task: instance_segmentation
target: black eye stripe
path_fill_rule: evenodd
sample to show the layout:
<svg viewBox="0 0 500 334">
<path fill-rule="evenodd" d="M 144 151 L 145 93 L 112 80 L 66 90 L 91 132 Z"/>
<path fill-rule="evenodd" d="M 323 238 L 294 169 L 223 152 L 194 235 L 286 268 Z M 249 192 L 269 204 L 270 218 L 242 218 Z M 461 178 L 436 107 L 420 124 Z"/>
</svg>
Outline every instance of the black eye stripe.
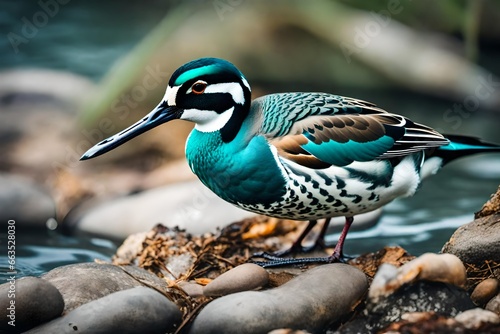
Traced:
<svg viewBox="0 0 500 334">
<path fill-rule="evenodd" d="M 187 109 L 212 110 L 218 113 L 221 113 L 234 106 L 234 102 L 230 93 L 211 93 L 210 94 L 192 95 L 190 94 L 185 96 L 179 104 L 182 104 L 183 108 Z"/>
</svg>

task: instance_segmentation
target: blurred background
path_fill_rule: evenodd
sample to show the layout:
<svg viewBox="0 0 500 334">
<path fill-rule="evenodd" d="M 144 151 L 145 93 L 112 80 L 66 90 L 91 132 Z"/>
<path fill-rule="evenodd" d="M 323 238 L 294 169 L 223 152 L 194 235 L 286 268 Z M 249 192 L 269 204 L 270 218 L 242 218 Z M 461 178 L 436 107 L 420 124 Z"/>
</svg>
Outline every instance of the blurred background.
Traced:
<svg viewBox="0 0 500 334">
<path fill-rule="evenodd" d="M 500 144 L 500 2 L 491 0 L 406 1 L 402 0 L 370 1 L 249 1 L 245 0 L 183 1 L 124 1 L 42 0 L 37 2 L 1 0 L 0 23 L 2 56 L 0 63 L 0 273 L 9 272 L 7 256 L 8 220 L 15 220 L 16 264 L 17 276 L 37 275 L 63 264 L 109 258 L 128 234 L 147 231 L 157 223 L 185 228 L 191 233 L 203 233 L 250 216 L 218 199 L 201 185 L 191 173 L 184 159 L 184 144 L 191 125 L 176 121 L 157 128 L 102 157 L 83 162 L 77 160 L 92 145 L 130 125 L 151 110 L 161 100 L 170 74 L 182 64 L 198 57 L 213 56 L 230 60 L 244 73 L 252 86 L 253 98 L 269 93 L 291 91 L 321 91 L 368 100 L 391 112 L 398 113 L 447 133 L 467 134 Z M 360 220 L 358 230 L 349 234 L 345 250 L 352 255 L 378 250 L 386 245 L 401 245 L 414 255 L 439 251 L 457 227 L 472 220 L 474 214 L 497 188 L 500 180 L 500 156 L 492 154 L 472 157 L 455 162 L 427 181 L 416 196 L 389 204 L 382 212 L 376 212 Z M 335 228 L 329 237 L 335 241 L 339 231 Z"/>
</svg>

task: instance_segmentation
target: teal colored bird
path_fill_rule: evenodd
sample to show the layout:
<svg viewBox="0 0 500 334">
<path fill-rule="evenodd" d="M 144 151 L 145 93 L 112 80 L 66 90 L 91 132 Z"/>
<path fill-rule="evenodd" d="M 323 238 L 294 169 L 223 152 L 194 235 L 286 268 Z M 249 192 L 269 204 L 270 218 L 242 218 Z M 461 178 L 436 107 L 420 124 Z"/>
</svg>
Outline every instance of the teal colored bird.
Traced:
<svg viewBox="0 0 500 334">
<path fill-rule="evenodd" d="M 321 245 L 330 217 L 345 216 L 346 222 L 332 256 L 310 260 L 331 262 L 341 260 L 344 241 L 355 215 L 375 210 L 397 198 L 414 195 L 423 178 L 435 173 L 445 164 L 456 158 L 480 152 L 500 152 L 500 147 L 470 137 L 441 134 L 427 126 L 416 123 L 403 116 L 387 112 L 371 103 L 356 99 L 324 93 L 284 93 L 267 95 L 251 101 L 251 88 L 244 76 L 233 64 L 221 59 L 203 58 L 187 63 L 175 71 L 170 79 L 163 99 L 153 111 L 132 126 L 92 147 L 82 156 L 81 160 L 96 157 L 161 124 L 176 119 L 186 120 L 196 124 L 186 143 L 186 156 L 190 167 L 203 183 L 222 199 L 248 211 L 279 218 L 311 221 L 291 249 L 278 255 L 302 250 L 301 242 L 315 224 L 317 219 L 327 218 L 316 244 Z M 268 266 L 298 262 L 292 259 L 281 259 L 267 254 Z M 308 263 L 308 259 L 296 259 Z"/>
</svg>

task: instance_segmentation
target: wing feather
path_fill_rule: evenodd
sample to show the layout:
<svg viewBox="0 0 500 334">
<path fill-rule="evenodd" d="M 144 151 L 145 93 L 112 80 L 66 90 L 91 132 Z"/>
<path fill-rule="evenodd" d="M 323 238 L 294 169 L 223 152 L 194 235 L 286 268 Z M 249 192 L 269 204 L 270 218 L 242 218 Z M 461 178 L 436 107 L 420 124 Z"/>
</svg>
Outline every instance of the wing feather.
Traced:
<svg viewBox="0 0 500 334">
<path fill-rule="evenodd" d="M 386 159 L 405 156 L 423 150 L 449 144 L 448 140 L 431 128 L 414 122 L 402 116 L 389 113 L 373 104 L 365 101 L 322 93 L 286 93 L 269 95 L 260 99 L 255 105 L 261 110 L 263 117 L 260 132 L 266 136 L 271 145 L 275 146 L 280 156 L 310 168 L 321 169 L 332 165 L 344 166 L 356 161 L 369 161 L 375 159 Z"/>
</svg>

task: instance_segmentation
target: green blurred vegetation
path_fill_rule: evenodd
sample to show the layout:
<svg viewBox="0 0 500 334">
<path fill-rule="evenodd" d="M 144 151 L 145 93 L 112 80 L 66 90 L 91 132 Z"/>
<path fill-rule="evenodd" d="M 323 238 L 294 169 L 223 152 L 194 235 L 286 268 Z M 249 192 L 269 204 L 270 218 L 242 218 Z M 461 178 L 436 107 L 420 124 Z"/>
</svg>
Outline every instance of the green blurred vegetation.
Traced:
<svg viewBox="0 0 500 334">
<path fill-rule="evenodd" d="M 294 82 L 329 87 L 345 87 L 354 86 L 385 89 L 392 87 L 422 92 L 426 94 L 460 100 L 476 88 L 469 78 L 491 71 L 475 66 L 481 55 L 480 41 L 497 48 L 500 30 L 495 23 L 500 19 L 500 6 L 498 2 L 481 0 L 417 1 L 400 0 L 346 1 L 319 0 L 312 2 L 290 1 L 233 1 L 219 0 L 214 2 L 187 1 L 174 3 L 163 19 L 132 51 L 117 62 L 104 78 L 97 93 L 84 108 L 84 120 L 88 125 L 109 111 L 110 107 L 121 94 L 128 94 L 133 87 L 139 85 L 146 64 L 159 64 L 170 73 L 182 63 L 201 56 L 215 56 L 228 59 L 236 64 L 253 82 L 270 82 L 293 90 Z M 485 103 L 486 107 L 496 107 L 500 104 L 496 100 Z M 161 87 L 148 100 L 157 101 Z M 434 74 L 442 65 L 449 65 L 443 73 Z M 423 71 L 411 69 L 416 63 Z M 370 35 L 370 28 L 376 27 L 374 35 Z M 367 45 L 360 45 L 364 38 Z M 386 45 L 382 51 L 379 45 Z"/>
</svg>

